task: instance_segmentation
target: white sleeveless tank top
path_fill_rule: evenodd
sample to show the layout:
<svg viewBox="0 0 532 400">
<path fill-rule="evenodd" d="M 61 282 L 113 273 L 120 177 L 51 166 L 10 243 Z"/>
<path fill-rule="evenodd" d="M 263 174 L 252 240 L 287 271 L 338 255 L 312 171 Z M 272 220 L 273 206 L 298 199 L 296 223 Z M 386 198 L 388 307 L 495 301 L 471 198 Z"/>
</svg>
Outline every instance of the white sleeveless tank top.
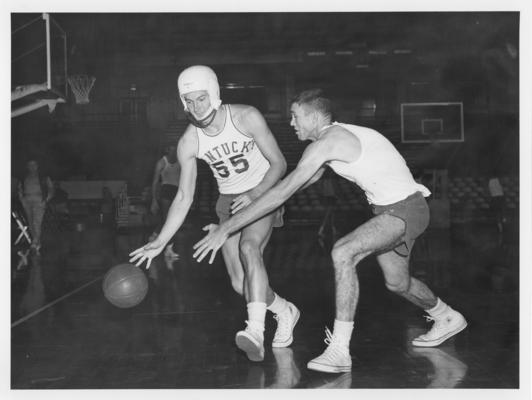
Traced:
<svg viewBox="0 0 532 400">
<path fill-rule="evenodd" d="M 166 156 L 163 156 L 162 158 L 165 164 L 165 165 L 161 171 L 161 184 L 168 185 L 179 186 L 180 170 L 179 162 L 177 161 L 173 164 L 169 162 Z"/>
<path fill-rule="evenodd" d="M 495 197 L 499 197 L 504 195 L 504 192 L 501 184 L 498 178 L 491 178 L 488 183 L 488 187 L 490 195 L 490 196 Z"/>
<path fill-rule="evenodd" d="M 224 127 L 221 132 L 213 136 L 208 135 L 201 128 L 196 128 L 198 140 L 198 148 L 197 157 L 207 162 L 217 181 L 220 194 L 240 194 L 253 188 L 259 184 L 270 167 L 270 163 L 263 155 L 252 137 L 248 136 L 237 129 L 232 119 L 230 105 L 224 105 L 226 112 L 226 118 Z"/>
<path fill-rule="evenodd" d="M 424 197 L 428 197 L 431 193 L 426 187 L 416 182 L 413 177 L 403 157 L 386 137 L 372 129 L 348 124 L 334 123 L 355 135 L 361 143 L 361 155 L 356 161 L 349 163 L 338 161 L 331 161 L 327 164 L 339 175 L 357 184 L 364 192 L 369 203 L 375 205 L 388 205 L 402 200 L 418 191 L 422 193 Z"/>
</svg>

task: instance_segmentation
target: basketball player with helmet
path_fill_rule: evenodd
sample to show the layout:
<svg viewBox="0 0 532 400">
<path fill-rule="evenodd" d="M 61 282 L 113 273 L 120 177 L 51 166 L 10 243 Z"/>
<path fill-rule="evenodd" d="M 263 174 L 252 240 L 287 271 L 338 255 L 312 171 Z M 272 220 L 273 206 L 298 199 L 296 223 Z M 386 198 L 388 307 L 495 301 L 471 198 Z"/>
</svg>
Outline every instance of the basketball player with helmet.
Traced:
<svg viewBox="0 0 532 400">
<path fill-rule="evenodd" d="M 463 316 L 442 301 L 422 282 L 409 275 L 409 259 L 415 240 L 427 228 L 429 221 L 429 210 L 425 198 L 431 194 L 426 187 L 415 182 L 403 158 L 395 148 L 383 135 L 369 128 L 332 122 L 331 101 L 319 90 L 308 90 L 297 95 L 291 104 L 292 124 L 299 139 L 312 141 L 303 154 L 295 170 L 242 211 L 218 226 L 210 226 L 208 235 L 195 245 L 194 257 L 200 261 L 211 252 L 210 263 L 220 247 L 230 234 L 281 205 L 300 188 L 318 180 L 326 165 L 339 175 L 356 184 L 365 191 L 368 202 L 372 205 L 374 217 L 337 241 L 333 247 L 332 254 L 335 276 L 336 315 L 332 334 L 326 327 L 326 342 L 328 346 L 323 354 L 307 363 L 309 369 L 334 373 L 350 371 L 352 363 L 349 348 L 356 308 L 359 296 L 359 288 L 356 266 L 363 259 L 371 254 L 375 254 L 387 288 L 425 310 L 434 322 L 432 328 L 412 341 L 413 346 L 430 347 L 437 346 L 464 329 L 468 325 Z"/>
<path fill-rule="evenodd" d="M 222 104 L 216 74 L 207 66 L 193 66 L 186 69 L 179 75 L 178 84 L 179 94 L 190 122 L 178 144 L 177 154 L 181 169 L 179 186 L 177 194 L 170 207 L 166 221 L 159 235 L 155 240 L 132 252 L 130 261 L 139 265 L 146 261 L 148 269 L 152 259 L 158 255 L 173 235 L 181 226 L 192 204 L 197 176 L 196 158 L 204 160 L 210 167 L 217 181 L 220 195 L 216 205 L 216 210 L 221 222 L 240 212 L 254 200 L 279 181 L 286 170 L 286 162 L 273 136 L 260 112 L 252 106 Z M 293 341 L 292 332 L 300 314 L 296 306 L 274 293 L 270 287 L 262 255 L 273 228 L 282 225 L 282 208 L 278 207 L 230 236 L 222 247 L 222 253 L 234 290 L 246 298 L 248 317 L 246 328 L 236 334 L 235 342 L 251 361 L 262 361 L 264 357 L 264 326 L 266 310 L 270 310 L 278 322 L 272 347 L 288 347 Z"/>
</svg>

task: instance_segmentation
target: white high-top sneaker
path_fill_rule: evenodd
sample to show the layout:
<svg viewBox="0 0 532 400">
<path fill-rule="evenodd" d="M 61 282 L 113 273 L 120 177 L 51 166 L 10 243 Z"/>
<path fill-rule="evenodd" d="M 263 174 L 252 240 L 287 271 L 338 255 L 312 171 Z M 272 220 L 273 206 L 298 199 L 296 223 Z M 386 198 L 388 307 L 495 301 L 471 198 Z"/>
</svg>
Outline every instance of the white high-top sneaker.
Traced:
<svg viewBox="0 0 532 400">
<path fill-rule="evenodd" d="M 287 308 L 282 312 L 273 316 L 277 321 L 277 327 L 272 343 L 272 347 L 276 348 L 280 348 L 289 346 L 293 341 L 293 330 L 298 321 L 300 316 L 300 312 L 296 306 L 290 302 L 287 302 Z"/>
<path fill-rule="evenodd" d="M 337 337 L 333 336 L 328 328 L 325 329 L 326 336 L 325 343 L 329 345 L 326 350 L 318 357 L 308 362 L 307 367 L 309 369 L 324 372 L 334 373 L 347 372 L 351 370 L 352 362 L 349 352 L 348 345 L 340 343 Z"/>
<path fill-rule="evenodd" d="M 246 321 L 247 326 L 245 330 L 237 332 L 235 339 L 236 344 L 238 348 L 245 352 L 250 361 L 262 361 L 264 358 L 264 344 L 263 346 L 264 339 L 263 334 L 260 330 L 255 328 L 249 321 Z"/>
<path fill-rule="evenodd" d="M 414 346 L 425 347 L 434 347 L 439 345 L 448 339 L 462 331 L 467 327 L 467 322 L 463 316 L 463 315 L 453 309 L 449 305 L 448 308 L 445 312 L 437 316 L 426 316 L 427 320 L 433 320 L 434 323 L 431 329 L 426 333 L 421 335 L 413 340 L 412 343 Z"/>
</svg>

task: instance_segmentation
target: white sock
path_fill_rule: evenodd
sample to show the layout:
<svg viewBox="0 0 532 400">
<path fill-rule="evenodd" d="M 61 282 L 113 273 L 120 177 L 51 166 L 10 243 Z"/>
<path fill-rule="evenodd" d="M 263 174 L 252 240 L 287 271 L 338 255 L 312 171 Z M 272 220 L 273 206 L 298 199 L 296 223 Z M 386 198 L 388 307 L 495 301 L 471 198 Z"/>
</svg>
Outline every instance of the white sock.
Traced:
<svg viewBox="0 0 532 400">
<path fill-rule="evenodd" d="M 254 329 L 255 329 L 261 333 L 265 332 L 264 331 L 264 326 L 266 311 L 266 303 L 260 302 L 251 302 L 247 304 L 248 318 L 248 324 Z"/>
<path fill-rule="evenodd" d="M 349 348 L 350 338 L 351 340 L 352 333 L 354 326 L 354 321 L 342 321 L 335 319 L 334 324 L 333 332 L 333 336 L 337 339 L 339 343 L 348 348 Z"/>
<path fill-rule="evenodd" d="M 441 315 L 447 311 L 448 309 L 448 305 L 439 298 L 437 298 L 437 303 L 433 308 L 426 310 L 425 311 L 431 316 L 435 318 Z"/>
<path fill-rule="evenodd" d="M 278 294 L 274 293 L 274 299 L 272 303 L 267 307 L 267 309 L 275 314 L 279 314 L 284 311 L 285 311 L 288 306 L 288 302 L 283 298 L 278 295 Z"/>
</svg>

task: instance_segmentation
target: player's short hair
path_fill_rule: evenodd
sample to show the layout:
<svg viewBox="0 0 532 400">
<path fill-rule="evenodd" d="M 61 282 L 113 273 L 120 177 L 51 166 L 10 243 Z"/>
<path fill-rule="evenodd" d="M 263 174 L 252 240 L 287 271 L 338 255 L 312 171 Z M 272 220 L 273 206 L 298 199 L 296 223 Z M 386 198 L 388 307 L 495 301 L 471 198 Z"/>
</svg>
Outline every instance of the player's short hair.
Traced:
<svg viewBox="0 0 532 400">
<path fill-rule="evenodd" d="M 322 89 L 310 89 L 301 92 L 292 99 L 291 104 L 297 104 L 301 106 L 306 106 L 321 113 L 326 117 L 333 119 L 333 104 L 331 100 L 327 97 Z"/>
</svg>

